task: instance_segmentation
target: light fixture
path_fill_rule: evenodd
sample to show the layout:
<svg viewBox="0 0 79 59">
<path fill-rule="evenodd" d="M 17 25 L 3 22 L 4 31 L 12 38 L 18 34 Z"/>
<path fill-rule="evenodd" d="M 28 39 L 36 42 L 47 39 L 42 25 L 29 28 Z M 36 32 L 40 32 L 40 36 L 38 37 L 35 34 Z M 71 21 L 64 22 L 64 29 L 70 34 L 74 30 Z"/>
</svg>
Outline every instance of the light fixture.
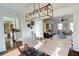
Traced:
<svg viewBox="0 0 79 59">
<path fill-rule="evenodd" d="M 63 17 L 61 20 L 62 21 L 64 21 Z"/>
<path fill-rule="evenodd" d="M 50 3 L 45 6 L 44 6 L 40 8 L 40 3 L 39 5 L 38 3 L 39 7 L 38 9 L 35 9 L 35 2 L 34 5 L 34 11 L 30 12 L 31 13 L 26 14 L 26 19 L 29 20 L 33 20 L 38 18 L 42 18 L 48 16 L 49 17 L 53 17 L 53 8 L 51 3 L 50 5 Z M 33 13 L 33 17 L 28 17 L 32 15 Z"/>
</svg>

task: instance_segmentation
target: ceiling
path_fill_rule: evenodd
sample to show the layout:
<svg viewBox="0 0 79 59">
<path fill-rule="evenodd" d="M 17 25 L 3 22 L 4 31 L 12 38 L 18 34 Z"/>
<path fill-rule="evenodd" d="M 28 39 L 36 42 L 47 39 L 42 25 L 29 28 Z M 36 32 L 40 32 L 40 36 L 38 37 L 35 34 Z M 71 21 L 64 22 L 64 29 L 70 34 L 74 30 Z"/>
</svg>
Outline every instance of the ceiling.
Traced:
<svg viewBox="0 0 79 59">
<path fill-rule="evenodd" d="M 53 23 L 53 22 L 57 23 L 61 23 L 62 18 L 63 18 L 63 20 L 67 21 L 66 20 L 69 22 L 73 22 L 73 15 L 69 14 L 71 15 L 65 15 L 57 17 L 49 18 L 50 19 L 45 19 L 44 22 L 49 23 Z"/>
<path fill-rule="evenodd" d="M 24 15 L 29 12 L 32 11 L 33 11 L 33 5 L 35 4 L 31 3 L 0 3 L 0 11 L 3 12 L 1 11 L 6 12 L 18 14 L 24 14 Z M 66 7 L 74 4 L 70 3 L 53 3 L 52 6 L 53 4 L 53 8 L 54 10 Z M 47 4 L 45 3 L 40 4 L 41 7 Z M 36 2 L 36 8 L 38 8 L 38 4 Z"/>
<path fill-rule="evenodd" d="M 15 13 L 22 14 L 24 10 L 28 5 L 29 7 L 29 4 L 25 3 L 27 4 L 19 3 L 0 3 L 0 11 L 5 12 L 11 13 Z"/>
</svg>

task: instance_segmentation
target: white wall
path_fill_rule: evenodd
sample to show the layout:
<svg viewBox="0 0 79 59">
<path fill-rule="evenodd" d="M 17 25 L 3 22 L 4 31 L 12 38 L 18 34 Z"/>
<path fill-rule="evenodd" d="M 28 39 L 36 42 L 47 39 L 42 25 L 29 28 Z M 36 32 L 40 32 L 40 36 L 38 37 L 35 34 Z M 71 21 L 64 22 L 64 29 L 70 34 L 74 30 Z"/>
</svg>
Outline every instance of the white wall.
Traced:
<svg viewBox="0 0 79 59">
<path fill-rule="evenodd" d="M 22 30 L 22 39 L 27 38 L 25 37 L 30 37 L 31 35 L 31 31 L 27 26 L 27 24 L 30 22 L 26 21 L 25 17 L 22 16 L 21 18 L 22 22 L 21 20 L 22 24 L 21 26 Z"/>
<path fill-rule="evenodd" d="M 43 20 L 39 20 L 41 19 L 35 21 L 35 23 L 34 30 L 32 30 L 36 33 L 36 37 L 43 37 Z"/>
<path fill-rule="evenodd" d="M 75 12 L 77 13 L 74 13 L 74 32 L 73 37 L 74 35 L 73 40 L 74 38 L 73 43 L 73 49 L 77 51 L 79 51 L 79 12 Z"/>
<path fill-rule="evenodd" d="M 3 23 L 3 19 L 4 18 L 0 17 L 0 52 L 7 50 L 6 49 L 5 42 L 4 29 Z"/>
</svg>

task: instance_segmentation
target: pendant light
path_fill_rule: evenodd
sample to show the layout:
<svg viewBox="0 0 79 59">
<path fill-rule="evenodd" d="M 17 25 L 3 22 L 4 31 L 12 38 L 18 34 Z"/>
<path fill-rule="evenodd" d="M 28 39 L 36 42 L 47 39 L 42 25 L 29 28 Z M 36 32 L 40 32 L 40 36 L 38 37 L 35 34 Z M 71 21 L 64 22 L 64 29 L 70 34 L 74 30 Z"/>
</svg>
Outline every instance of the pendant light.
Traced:
<svg viewBox="0 0 79 59">
<path fill-rule="evenodd" d="M 62 21 L 64 21 L 63 16 L 61 20 Z"/>
</svg>

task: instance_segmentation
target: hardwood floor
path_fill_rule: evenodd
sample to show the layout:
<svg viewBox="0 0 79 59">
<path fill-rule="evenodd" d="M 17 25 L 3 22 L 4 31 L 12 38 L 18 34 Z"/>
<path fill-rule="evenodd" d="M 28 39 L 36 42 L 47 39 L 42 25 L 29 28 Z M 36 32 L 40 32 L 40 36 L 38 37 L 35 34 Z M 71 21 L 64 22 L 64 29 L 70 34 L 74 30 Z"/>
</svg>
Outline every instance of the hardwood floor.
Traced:
<svg viewBox="0 0 79 59">
<path fill-rule="evenodd" d="M 75 51 L 71 49 L 70 48 L 68 56 L 79 56 L 79 52 Z"/>
<path fill-rule="evenodd" d="M 0 51 L 0 56 L 1 56 L 14 50 L 16 48 L 11 48 L 5 51 L 1 52 Z"/>
</svg>

